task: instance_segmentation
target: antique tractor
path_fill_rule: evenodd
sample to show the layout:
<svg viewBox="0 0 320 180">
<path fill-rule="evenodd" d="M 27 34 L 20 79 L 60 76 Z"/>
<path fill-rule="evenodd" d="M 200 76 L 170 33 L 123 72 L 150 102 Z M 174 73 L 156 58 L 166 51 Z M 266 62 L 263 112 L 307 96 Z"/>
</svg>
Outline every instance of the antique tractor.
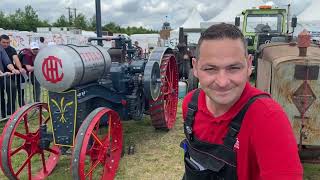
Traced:
<svg viewBox="0 0 320 180">
<path fill-rule="evenodd" d="M 254 57 L 253 63 L 254 71 L 252 75 L 255 80 L 257 68 L 256 64 L 258 57 L 259 52 L 258 51 L 260 46 L 266 44 L 270 43 L 272 38 L 281 36 L 284 37 L 290 35 L 292 35 L 297 24 L 297 19 L 294 15 L 291 20 L 291 29 L 290 26 L 290 20 L 289 18 L 290 4 L 287 9 L 276 8 L 268 5 L 263 5 L 258 8 L 253 8 L 244 10 L 241 14 L 243 17 L 242 28 L 241 28 L 247 42 L 248 53 L 253 55 Z M 240 18 L 238 15 L 235 19 L 235 25 L 240 27 Z"/>
<path fill-rule="evenodd" d="M 187 29 L 180 27 L 179 30 L 179 42 L 177 46 L 176 52 L 177 62 L 178 63 L 179 79 L 181 81 L 185 81 L 187 84 L 187 90 L 188 92 L 198 88 L 198 84 L 199 82 L 197 78 L 193 75 L 192 64 L 192 58 L 196 57 L 197 49 L 197 44 L 188 44 L 188 35 L 185 33 L 201 33 L 201 29 L 193 28 L 195 29 Z"/>
<path fill-rule="evenodd" d="M 301 160 L 304 162 L 320 163 L 320 117 L 319 113 L 320 101 L 320 80 L 319 76 L 320 58 L 320 49 L 319 45 L 312 45 L 310 42 L 310 37 L 306 31 L 303 31 L 298 37 L 298 42 L 288 41 L 289 38 L 284 37 L 272 38 L 271 43 L 263 45 L 260 47 L 257 65 L 257 76 L 256 87 L 271 94 L 274 99 L 279 102 L 287 113 L 294 131 L 297 143 L 299 146 Z"/>
<path fill-rule="evenodd" d="M 53 170 L 57 164 L 61 155 L 72 154 L 71 169 L 73 179 L 114 179 L 122 152 L 123 140 L 121 120 L 141 119 L 146 110 L 151 117 L 152 125 L 157 129 L 169 130 L 175 124 L 178 98 L 178 74 L 175 57 L 171 49 L 167 48 L 156 48 L 148 58 L 139 57 L 129 39 L 120 36 L 106 39 L 102 38 L 94 38 L 89 40 L 115 40 L 115 47 L 108 49 L 90 44 L 85 46 L 69 45 L 60 45 L 47 47 L 40 51 L 35 61 L 35 76 L 42 86 L 48 90 L 48 104 L 37 102 L 23 106 L 12 115 L 3 130 L 1 141 L 1 167 L 5 175 L 10 179 L 45 179 Z"/>
</svg>

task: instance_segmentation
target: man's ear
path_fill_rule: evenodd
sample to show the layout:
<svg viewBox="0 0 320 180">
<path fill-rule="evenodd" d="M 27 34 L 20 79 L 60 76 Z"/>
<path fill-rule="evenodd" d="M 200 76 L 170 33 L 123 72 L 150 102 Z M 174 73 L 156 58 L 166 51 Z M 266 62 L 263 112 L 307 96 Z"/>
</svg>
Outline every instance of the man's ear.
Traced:
<svg viewBox="0 0 320 180">
<path fill-rule="evenodd" d="M 247 61 L 248 69 L 248 75 L 250 76 L 252 73 L 253 68 L 252 70 L 252 64 L 253 58 L 254 58 L 252 54 L 248 54 L 246 61 Z"/>
<path fill-rule="evenodd" d="M 194 76 L 198 78 L 198 69 L 197 71 L 198 60 L 196 58 L 192 58 L 192 64 L 193 70 L 192 68 Z"/>
</svg>

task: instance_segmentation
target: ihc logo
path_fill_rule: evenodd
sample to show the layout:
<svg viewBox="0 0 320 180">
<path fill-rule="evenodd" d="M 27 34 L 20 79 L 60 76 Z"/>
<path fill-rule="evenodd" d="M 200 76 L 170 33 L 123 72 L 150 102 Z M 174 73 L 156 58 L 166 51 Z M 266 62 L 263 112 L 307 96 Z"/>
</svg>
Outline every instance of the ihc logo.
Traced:
<svg viewBox="0 0 320 180">
<path fill-rule="evenodd" d="M 64 74 L 62 70 L 62 64 L 61 59 L 59 59 L 56 57 L 52 56 L 48 56 L 48 57 L 44 59 L 42 66 L 42 71 L 44 78 L 48 81 L 52 83 L 56 83 L 61 81 L 63 78 Z M 59 69 L 60 71 L 62 73 L 59 73 Z"/>
</svg>

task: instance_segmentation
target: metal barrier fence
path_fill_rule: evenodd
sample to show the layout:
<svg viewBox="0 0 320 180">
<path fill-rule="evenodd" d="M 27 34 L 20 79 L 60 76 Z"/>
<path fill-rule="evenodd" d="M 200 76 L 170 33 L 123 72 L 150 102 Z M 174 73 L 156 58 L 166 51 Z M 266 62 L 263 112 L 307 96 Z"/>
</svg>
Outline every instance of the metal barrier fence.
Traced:
<svg viewBox="0 0 320 180">
<path fill-rule="evenodd" d="M 39 83 L 36 79 L 33 73 L 27 73 L 29 74 L 10 75 L 8 74 L 0 75 L 0 110 L 1 108 L 0 115 L 0 121 L 7 120 L 10 116 L 12 114 L 20 107 L 26 104 L 34 102 L 47 102 L 47 92 L 45 89 L 41 88 Z"/>
</svg>

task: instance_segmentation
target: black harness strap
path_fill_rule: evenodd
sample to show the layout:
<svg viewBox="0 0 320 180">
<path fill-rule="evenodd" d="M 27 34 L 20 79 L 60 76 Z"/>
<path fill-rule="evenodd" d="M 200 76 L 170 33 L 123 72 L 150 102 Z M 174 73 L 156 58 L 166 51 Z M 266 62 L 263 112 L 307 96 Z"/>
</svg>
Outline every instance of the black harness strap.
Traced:
<svg viewBox="0 0 320 180">
<path fill-rule="evenodd" d="M 270 98 L 270 96 L 266 94 L 260 94 L 250 98 L 249 100 L 236 116 L 233 119 L 230 123 L 228 132 L 224 139 L 224 145 L 230 149 L 233 150 L 233 148 L 235 144 L 237 139 L 236 138 L 240 130 L 242 122 L 246 112 L 250 106 L 255 100 L 259 98 L 264 97 Z"/>
<path fill-rule="evenodd" d="M 197 89 L 192 95 L 191 101 L 189 102 L 185 120 L 184 125 L 184 132 L 187 138 L 181 142 L 181 146 L 184 148 L 185 152 L 186 175 L 186 179 L 191 180 L 223 179 L 237 179 L 236 172 L 236 154 L 233 148 L 236 142 L 238 133 L 240 130 L 242 122 L 246 112 L 251 104 L 257 99 L 261 97 L 271 97 L 266 94 L 262 94 L 251 97 L 248 101 L 235 117 L 230 122 L 228 131 L 226 135 L 223 140 L 223 144 L 213 144 L 203 141 L 199 140 L 193 133 L 193 126 L 196 114 L 198 110 L 198 97 L 201 89 Z M 203 171 L 198 171 L 199 167 L 197 165 L 193 165 L 197 168 L 190 168 L 190 164 L 193 164 L 193 162 L 189 162 L 191 157 L 197 162 L 203 166 L 205 170 Z"/>
<path fill-rule="evenodd" d="M 185 121 L 184 124 L 184 130 L 186 135 L 188 139 L 193 140 L 193 127 L 194 119 L 195 115 L 198 110 L 198 97 L 200 93 L 200 89 L 196 89 L 194 93 L 193 92 L 191 100 L 188 104 L 188 108 Z"/>
</svg>

